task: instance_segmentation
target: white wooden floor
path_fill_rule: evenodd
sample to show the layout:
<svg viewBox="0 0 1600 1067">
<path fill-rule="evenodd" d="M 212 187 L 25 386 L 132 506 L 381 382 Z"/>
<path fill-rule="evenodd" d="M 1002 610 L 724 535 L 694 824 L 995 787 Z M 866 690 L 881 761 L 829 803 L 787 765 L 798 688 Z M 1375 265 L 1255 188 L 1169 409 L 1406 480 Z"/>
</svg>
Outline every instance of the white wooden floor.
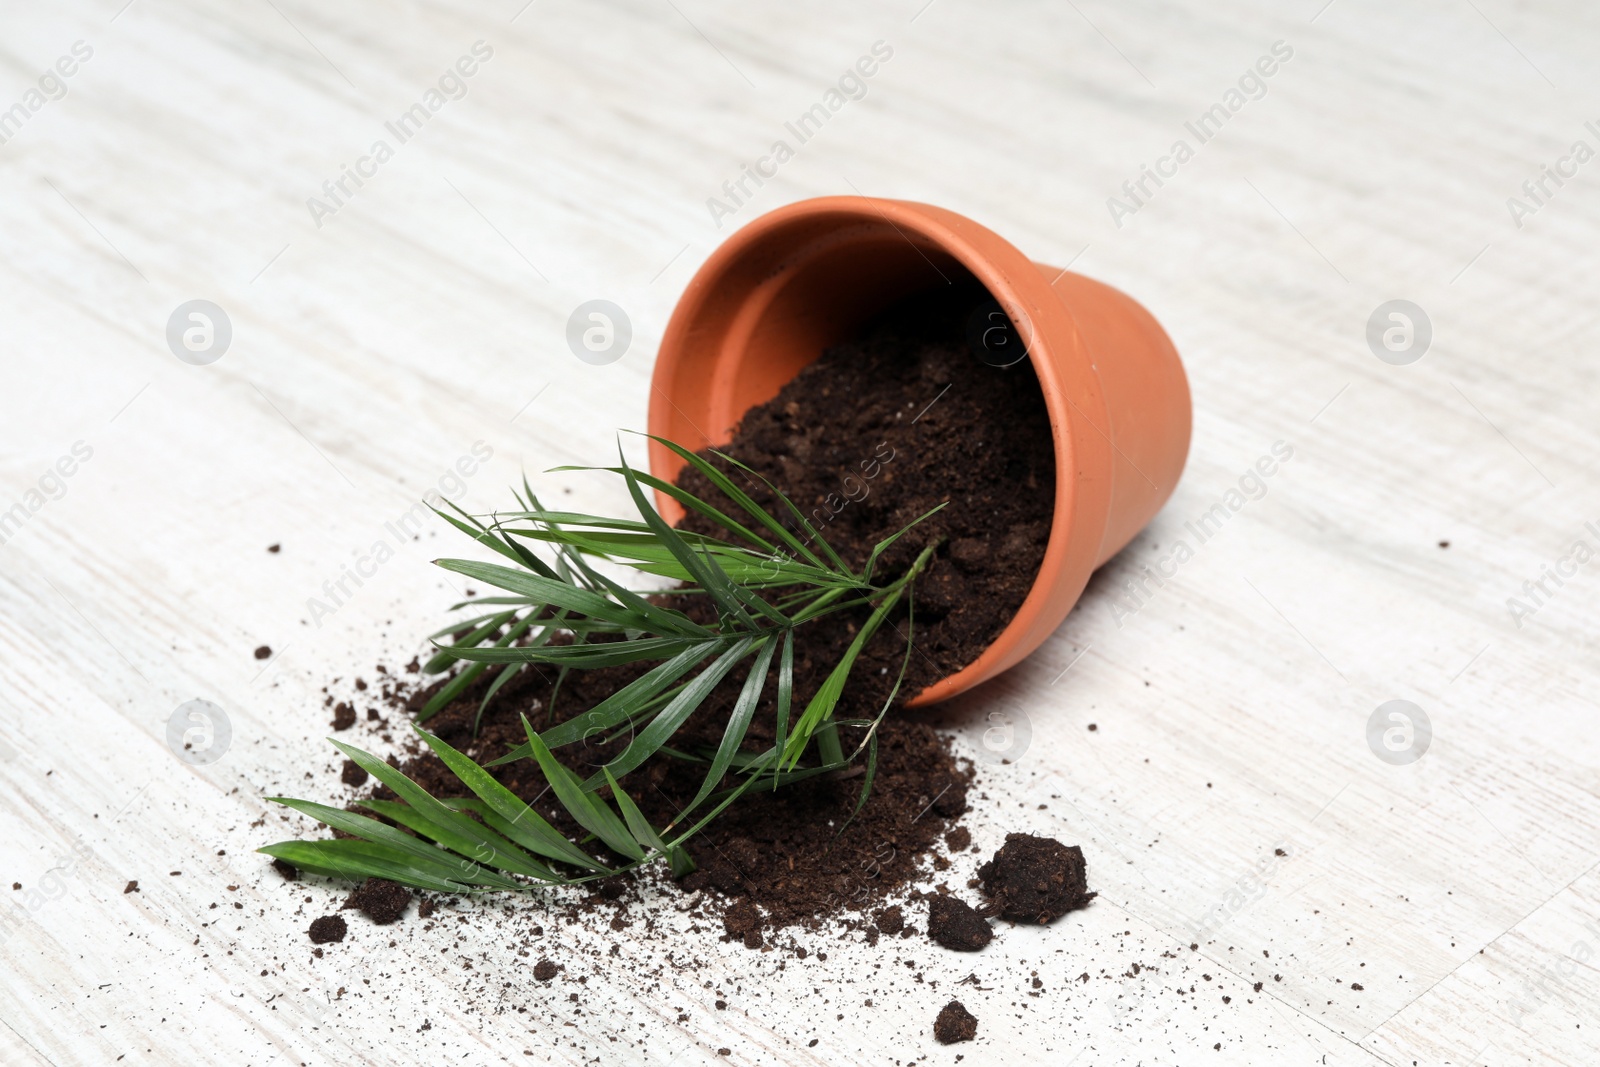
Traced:
<svg viewBox="0 0 1600 1067">
<path fill-rule="evenodd" d="M 0 649 L 0 1063 L 907 1063 L 1592 1064 L 1600 1060 L 1600 749 L 1595 614 L 1600 538 L 1596 175 L 1596 83 L 1600 14 L 1577 1 L 1379 0 L 749 4 L 688 0 L 348 3 L 103 0 L 46 6 L 12 1 L 0 32 L 0 353 Z M 1046 932 L 1007 929 L 982 956 L 810 941 L 830 956 L 786 963 L 693 934 L 673 949 L 660 932 L 587 931 L 521 903 L 514 918 L 368 926 L 318 960 L 303 933 L 331 893 L 282 883 L 251 849 L 294 832 L 260 798 L 279 789 L 323 796 L 334 783 L 320 687 L 408 659 L 456 593 L 426 560 L 460 545 L 432 524 L 312 627 L 311 608 L 431 486 L 483 510 L 504 503 L 519 471 L 606 458 L 618 427 L 642 428 L 652 353 L 678 291 L 721 238 L 757 214 L 803 196 L 856 193 L 930 201 L 973 216 L 1039 259 L 1115 283 L 1154 310 L 1186 359 L 1197 409 L 1192 460 L 1166 512 L 1098 578 L 1058 635 L 1027 663 L 950 712 L 973 746 L 998 712 L 1032 735 L 1014 766 L 987 766 L 972 825 L 985 850 L 1022 827 L 1083 844 L 1101 901 Z M 816 136 L 718 226 L 707 205 L 880 40 L 892 54 Z M 591 298 L 625 308 L 634 338 L 620 361 L 594 367 L 567 350 L 567 316 Z M 1394 298 L 1420 305 L 1433 331 L 1423 358 L 1394 366 L 1368 348 L 1367 318 Z M 179 361 L 165 336 L 174 309 L 201 298 L 225 310 L 232 342 L 209 366 Z M 214 702 L 232 730 L 220 759 L 189 766 L 167 747 L 168 717 L 195 698 Z M 1420 759 L 1368 744 L 1369 717 L 1396 698 L 1421 707 L 1433 733 Z M 1189 529 L 1280 442 L 1293 453 L 1203 545 Z M 932 1015 L 955 991 L 980 1020 L 975 1044 L 933 1045 Z M 626 507 L 613 483 L 537 476 L 588 508 Z M 464 57 L 422 129 L 404 143 L 388 128 Z M 1194 552 L 1138 605 L 1121 591 L 1184 540 Z M 494 938 L 538 923 L 553 946 L 524 957 Z M 1204 144 L 1185 126 L 1220 102 L 1228 121 Z M 546 950 L 569 970 L 548 987 L 527 973 Z M 1172 175 L 1129 198 L 1145 163 Z M 1162 163 L 1179 139 L 1194 158 Z"/>
</svg>

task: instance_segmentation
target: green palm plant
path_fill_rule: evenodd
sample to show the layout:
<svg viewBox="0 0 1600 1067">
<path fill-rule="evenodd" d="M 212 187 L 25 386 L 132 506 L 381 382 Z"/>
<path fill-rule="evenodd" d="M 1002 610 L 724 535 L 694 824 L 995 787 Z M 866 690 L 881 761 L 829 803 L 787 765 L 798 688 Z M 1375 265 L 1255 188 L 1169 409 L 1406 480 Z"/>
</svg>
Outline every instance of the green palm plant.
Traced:
<svg viewBox="0 0 1600 1067">
<path fill-rule="evenodd" d="M 652 438 L 678 455 L 733 504 L 738 516 L 626 464 L 600 469 L 623 477 L 639 518 L 619 519 L 545 509 L 525 481 L 516 511 L 480 519 L 458 509 L 439 515 L 511 565 L 445 558 L 436 564 L 502 591 L 454 607 L 492 608 L 434 633 L 438 651 L 423 669 L 436 674 L 460 667 L 420 711 L 412 727 L 460 783 L 460 796 L 435 798 L 399 770 L 370 754 L 334 740 L 336 747 L 399 798 L 359 802 L 372 816 L 293 798 L 270 798 L 349 836 L 335 839 L 280 842 L 259 850 L 310 872 L 346 878 L 381 877 L 426 890 L 476 892 L 588 881 L 664 859 L 677 875 L 693 868 L 684 844 L 750 789 L 782 786 L 866 762 L 856 812 L 870 795 L 877 758 L 877 730 L 899 690 L 913 645 L 909 614 L 900 672 L 888 698 L 873 719 L 840 719 L 834 715 L 859 654 L 899 604 L 911 605 L 914 584 L 937 545 L 926 545 L 904 573 L 881 583 L 875 574 L 883 552 L 927 515 L 876 543 L 860 571 L 851 570 L 794 503 L 752 469 L 716 452 L 734 473 L 762 482 L 790 523 L 763 507 L 718 466 L 669 440 Z M 638 676 L 575 717 L 537 732 L 524 716 L 525 743 L 482 766 L 421 725 L 492 670 L 477 716 L 517 672 L 536 664 L 557 670 L 556 694 L 567 671 L 633 665 Z M 664 828 L 653 828 L 621 783 L 627 774 L 656 756 L 705 762 L 706 771 L 695 797 Z M 794 676 L 795 635 L 827 614 L 858 609 L 871 612 L 824 680 L 799 708 Z M 532 759 L 560 805 L 585 833 L 574 843 L 496 779 L 487 768 Z M 738 666 L 750 662 L 716 749 L 697 753 L 673 744 L 674 736 Z M 716 620 L 706 624 L 602 573 L 596 560 L 675 582 L 671 595 L 707 597 Z M 582 779 L 554 755 L 563 747 L 595 737 L 629 742 L 596 772 Z M 673 529 L 650 504 L 645 489 L 655 489 L 726 530 L 729 539 Z M 743 749 L 757 707 L 768 695 L 775 710 L 776 740 L 759 753 Z M 863 727 L 863 738 L 846 754 L 839 738 L 839 726 Z M 533 550 L 541 543 L 554 555 L 549 562 Z"/>
</svg>

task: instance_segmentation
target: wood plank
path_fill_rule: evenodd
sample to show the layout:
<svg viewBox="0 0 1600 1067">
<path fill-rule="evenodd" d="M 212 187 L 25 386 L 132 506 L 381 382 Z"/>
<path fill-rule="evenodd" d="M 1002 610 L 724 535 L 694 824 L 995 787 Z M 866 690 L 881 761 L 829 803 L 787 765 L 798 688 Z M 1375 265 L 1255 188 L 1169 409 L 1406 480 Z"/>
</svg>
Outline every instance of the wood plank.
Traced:
<svg viewBox="0 0 1600 1067">
<path fill-rule="evenodd" d="M 1600 222 L 1588 173 L 1549 192 L 1518 228 L 1505 202 L 1580 139 L 1600 148 L 1581 97 L 1600 23 L 1583 5 L 1310 3 L 842 4 L 771 10 L 704 0 L 668 5 L 163 5 L 115 1 L 12 11 L 0 50 L 0 115 L 81 39 L 93 54 L 0 148 L 0 303 L 7 329 L 0 407 L 0 514 L 79 444 L 92 451 L 0 549 L 0 955 L 0 1059 L 9 1064 L 354 1062 L 872 1063 L 955 1056 L 930 1042 L 933 1013 L 956 994 L 981 1018 L 973 1063 L 1589 1063 L 1594 1059 L 1600 799 L 1592 566 L 1579 567 L 1519 621 L 1506 607 L 1600 524 L 1593 273 Z M 433 925 L 359 926 L 339 952 L 313 958 L 303 932 L 332 891 L 282 882 L 251 850 L 302 828 L 261 798 L 332 788 L 322 689 L 409 659 L 461 589 L 428 562 L 457 539 L 434 522 L 413 542 L 388 532 L 429 487 L 455 492 L 457 459 L 489 450 L 455 497 L 471 509 L 501 506 L 523 470 L 579 508 L 626 508 L 610 482 L 539 472 L 611 457 L 619 430 L 642 427 L 652 355 L 680 289 L 731 228 L 800 197 L 849 192 L 924 200 L 970 214 L 1036 257 L 1114 283 L 1153 309 L 1183 354 L 1197 404 L 1192 460 L 1167 510 L 1100 574 L 1055 639 L 1010 675 L 936 713 L 976 756 L 998 711 L 1031 733 L 1013 765 L 984 764 L 973 834 L 985 851 L 1019 828 L 1083 843 L 1100 902 L 1047 932 L 1007 928 L 980 957 L 935 954 L 919 938 L 883 950 L 807 934 L 807 961 L 725 945 L 674 896 L 615 933 L 543 899 L 466 905 Z M 853 100 L 720 227 L 705 205 L 879 39 L 895 52 Z M 604 368 L 578 362 L 562 341 L 571 309 L 599 296 L 626 308 L 635 333 L 625 358 Z M 1378 361 L 1363 338 L 1372 309 L 1394 297 L 1417 301 L 1433 321 L 1433 348 L 1408 367 Z M 227 310 L 233 346 L 208 367 L 175 360 L 163 335 L 174 307 L 201 297 Z M 232 742 L 216 763 L 187 767 L 166 747 L 168 717 L 197 697 L 225 710 Z M 1420 761 L 1397 767 L 1368 748 L 1368 717 L 1396 697 L 1422 706 L 1435 733 Z M 479 40 L 494 51 L 405 144 L 386 129 Z M 1280 40 L 1294 52 L 1204 145 L 1187 128 Z M 1281 440 L 1294 455 L 1204 544 L 1188 529 Z M 1106 202 L 1183 137 L 1198 151 L 1118 227 Z M 397 554 L 317 627 L 307 604 L 380 538 Z M 397 150 L 318 227 L 306 202 L 383 137 Z M 1144 575 L 1183 538 L 1195 554 L 1159 586 Z M 547 952 L 568 970 L 547 986 L 528 971 Z"/>
</svg>

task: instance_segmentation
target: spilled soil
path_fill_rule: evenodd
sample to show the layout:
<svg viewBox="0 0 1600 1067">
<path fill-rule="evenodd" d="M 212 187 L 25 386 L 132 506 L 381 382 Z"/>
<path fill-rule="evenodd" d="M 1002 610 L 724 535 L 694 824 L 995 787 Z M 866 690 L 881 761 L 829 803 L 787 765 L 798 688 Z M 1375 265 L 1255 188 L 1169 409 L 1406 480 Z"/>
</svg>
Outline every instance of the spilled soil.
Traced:
<svg viewBox="0 0 1600 1067">
<path fill-rule="evenodd" d="M 1056 482 L 1050 428 L 1039 386 L 1028 361 L 996 368 L 977 356 L 967 341 L 967 325 L 987 294 L 974 285 L 957 285 L 908 300 L 822 356 L 768 402 L 749 411 L 724 452 L 782 488 L 808 517 L 811 526 L 851 567 L 862 567 L 876 543 L 944 504 L 881 555 L 875 576 L 881 582 L 902 574 L 928 544 L 938 547 L 915 587 L 914 605 L 891 617 L 858 661 L 835 717 L 873 719 L 889 699 L 903 662 L 907 670 L 899 701 L 971 662 L 1010 621 L 1030 589 L 1048 538 Z M 874 911 L 888 897 L 950 864 L 944 853 L 967 849 L 971 836 L 959 825 L 973 768 L 956 760 L 947 739 L 913 715 L 889 714 L 878 731 L 878 759 L 870 797 L 856 812 L 864 781 L 861 767 L 767 792 L 751 792 L 688 843 L 697 868 L 678 884 L 719 901 L 726 936 L 757 949 L 781 926 L 809 927 L 843 914 L 869 938 L 912 935 L 915 926 L 897 909 Z M 556 671 L 531 664 L 498 692 L 479 718 L 484 686 L 475 686 L 426 723 L 430 730 L 484 764 L 523 742 L 523 714 L 540 730 L 577 716 L 639 675 L 637 666 L 573 671 L 557 686 Z M 654 826 L 668 825 L 700 789 L 704 765 L 658 755 L 622 782 Z M 826 617 L 796 633 L 795 700 L 807 700 L 841 657 L 869 612 L 865 608 Z M 715 748 L 744 677 L 736 670 L 673 738 L 678 749 Z M 559 828 L 579 833 L 530 760 L 493 768 L 497 778 Z M 436 796 L 458 795 L 462 786 L 435 756 L 401 736 L 395 763 Z M 557 757 L 585 774 L 619 754 L 630 738 L 578 743 L 558 750 Z M 398 721 L 416 712 L 434 689 L 388 673 L 381 691 Z M 775 741 L 775 707 L 759 707 L 744 746 L 758 752 Z M 707 452 L 775 515 L 783 511 L 760 480 Z M 731 513 L 736 508 L 692 469 L 680 484 Z M 588 887 L 596 903 L 631 892 L 624 876 Z M 667 596 L 662 600 L 698 618 L 708 610 L 704 598 Z M 336 731 L 355 725 L 355 708 L 342 702 L 331 706 Z M 721 532 L 697 513 L 683 524 L 704 534 Z M 864 738 L 860 728 L 840 729 L 847 753 Z M 347 766 L 344 782 L 360 788 L 366 775 Z M 389 799 L 393 795 L 375 782 L 369 795 Z M 906 634 L 915 634 L 912 655 L 906 661 Z"/>
</svg>

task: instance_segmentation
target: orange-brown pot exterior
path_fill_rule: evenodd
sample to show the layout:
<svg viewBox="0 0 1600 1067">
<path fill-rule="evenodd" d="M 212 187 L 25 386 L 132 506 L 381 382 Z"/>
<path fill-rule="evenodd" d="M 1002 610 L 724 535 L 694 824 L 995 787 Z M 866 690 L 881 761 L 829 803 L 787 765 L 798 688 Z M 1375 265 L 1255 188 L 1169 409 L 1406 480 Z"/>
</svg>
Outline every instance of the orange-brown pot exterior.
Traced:
<svg viewBox="0 0 1600 1067">
<path fill-rule="evenodd" d="M 802 368 L 898 298 L 969 271 L 996 297 L 1025 340 L 1045 398 L 1053 430 L 1057 477 L 1051 534 L 1035 583 L 1015 617 L 977 660 L 919 693 L 910 703 L 922 706 L 952 697 L 1016 665 L 1050 636 L 1077 602 L 1092 571 L 1122 548 L 1157 512 L 1175 487 L 1187 455 L 1191 425 L 1189 387 L 1176 351 L 1160 326 L 1145 309 L 1121 292 L 1085 277 L 1034 264 L 1002 237 L 957 213 L 915 202 L 829 196 L 795 203 L 758 218 L 732 235 L 704 264 L 681 297 L 663 337 L 652 380 L 648 430 L 693 449 L 728 443 L 743 413 L 770 398 Z M 652 441 L 651 472 L 669 481 L 678 475 L 682 459 Z M 683 516 L 678 503 L 658 493 L 658 508 L 673 523 Z"/>
</svg>

